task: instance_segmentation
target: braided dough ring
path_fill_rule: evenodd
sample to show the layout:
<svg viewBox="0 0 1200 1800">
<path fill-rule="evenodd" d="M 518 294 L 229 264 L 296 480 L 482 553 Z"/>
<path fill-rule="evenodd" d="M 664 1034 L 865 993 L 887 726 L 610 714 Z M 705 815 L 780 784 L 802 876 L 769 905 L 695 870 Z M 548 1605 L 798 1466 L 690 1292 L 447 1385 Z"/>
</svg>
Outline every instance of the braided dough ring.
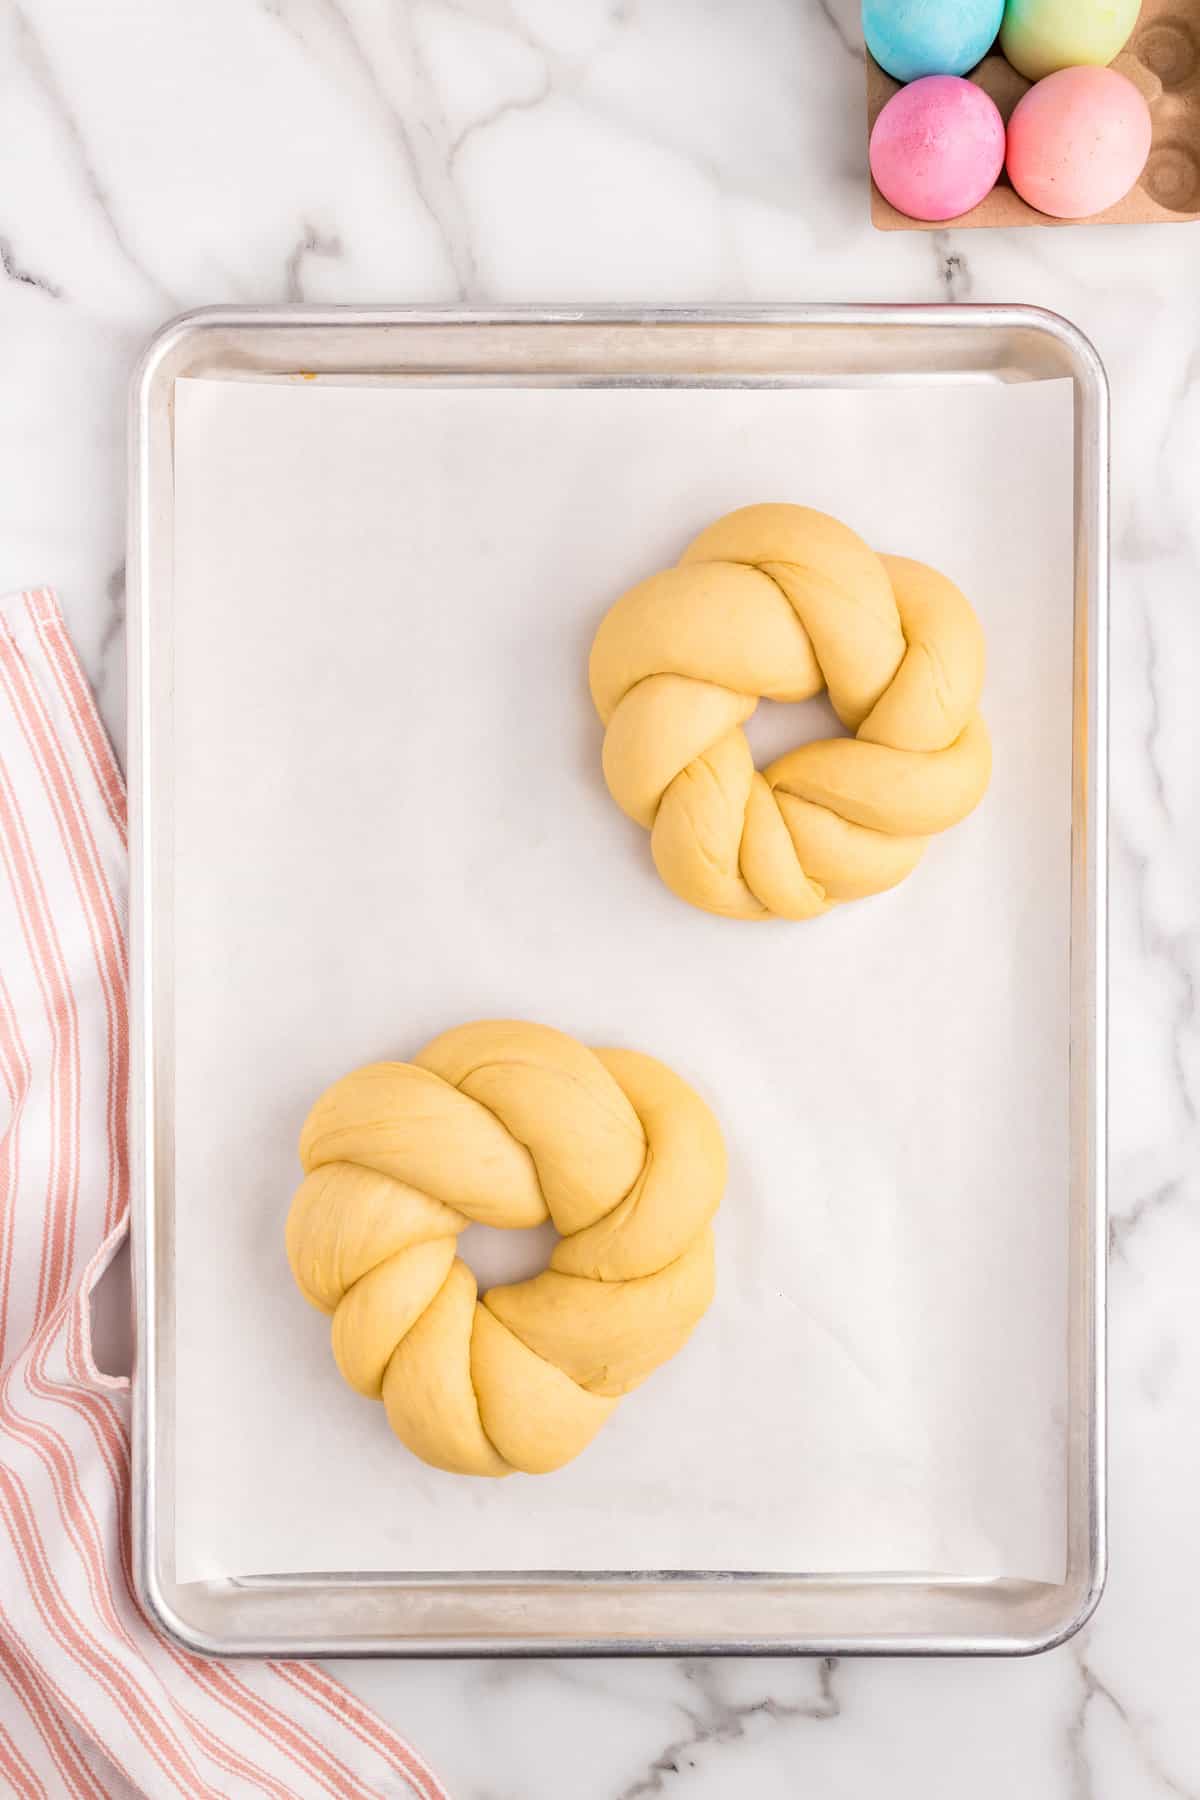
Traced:
<svg viewBox="0 0 1200 1800">
<path fill-rule="evenodd" d="M 520 1022 L 479 1022 L 450 1030 L 408 1063 L 379 1063 L 355 1070 L 320 1096 L 303 1127 L 299 1154 L 306 1173 L 286 1222 L 287 1255 L 296 1282 L 311 1304 L 332 1315 L 332 1349 L 343 1378 L 360 1393 L 383 1400 L 391 1427 L 411 1451 L 436 1468 L 482 1476 L 551 1472 L 584 1449 L 623 1396 L 681 1348 L 714 1295 L 714 1245 L 710 1224 L 725 1183 L 726 1157 L 718 1124 L 700 1097 L 666 1066 L 634 1051 L 592 1050 L 550 1027 Z M 547 1270 L 529 1280 L 477 1294 L 475 1276 L 455 1254 L 457 1236 L 471 1220 L 507 1227 L 535 1226 L 549 1217 L 561 1234 Z"/>
<path fill-rule="evenodd" d="M 652 833 L 653 859 L 666 886 L 700 909 L 740 918 L 808 918 L 900 883 L 918 862 L 928 837 L 962 820 L 979 803 L 991 774 L 991 743 L 977 708 L 986 662 L 981 627 L 967 600 L 948 578 L 913 560 L 875 554 L 850 528 L 825 514 L 793 505 L 757 505 L 727 514 L 703 531 L 674 566 L 637 585 L 616 602 L 599 626 L 589 660 L 590 691 L 605 728 L 603 767 L 608 788 L 622 810 Z M 807 743 L 758 772 L 741 728 L 760 700 L 803 701 L 825 688 L 850 737 Z"/>
</svg>

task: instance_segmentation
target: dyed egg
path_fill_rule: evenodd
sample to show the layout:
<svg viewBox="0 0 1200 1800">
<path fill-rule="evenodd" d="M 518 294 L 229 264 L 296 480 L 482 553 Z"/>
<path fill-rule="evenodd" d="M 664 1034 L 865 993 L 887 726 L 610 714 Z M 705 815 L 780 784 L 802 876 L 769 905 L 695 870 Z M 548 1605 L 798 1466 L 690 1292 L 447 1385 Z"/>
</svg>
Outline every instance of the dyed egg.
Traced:
<svg viewBox="0 0 1200 1800">
<path fill-rule="evenodd" d="M 867 47 L 877 63 L 898 81 L 907 82 L 929 75 L 962 75 L 975 66 L 991 48 L 1000 27 L 1005 0 L 863 0 L 863 27 Z"/>
<path fill-rule="evenodd" d="M 957 217 L 973 208 L 993 187 L 1004 163 L 1005 129 L 999 110 L 986 93 L 966 80 L 953 76 L 928 76 L 900 89 L 880 111 L 870 136 L 870 168 L 880 192 L 900 212 L 922 221 L 940 221 Z"/>
<path fill-rule="evenodd" d="M 1006 59 L 1025 77 L 1035 82 L 1048 74 L 1076 65 L 1108 65 L 1120 53 L 1133 31 L 1140 11 L 1140 0 L 1007 0 L 999 40 Z"/>
<path fill-rule="evenodd" d="M 1136 87 L 1116 70 L 1088 66 L 1057 71 L 1038 82 L 1019 101 L 1008 123 L 1007 166 L 1012 185 L 1027 203 L 1047 215 L 1064 219 L 1082 219 L 1104 211 L 1122 199 L 1135 185 L 1148 159 L 1153 128 L 1147 103 Z"/>
</svg>

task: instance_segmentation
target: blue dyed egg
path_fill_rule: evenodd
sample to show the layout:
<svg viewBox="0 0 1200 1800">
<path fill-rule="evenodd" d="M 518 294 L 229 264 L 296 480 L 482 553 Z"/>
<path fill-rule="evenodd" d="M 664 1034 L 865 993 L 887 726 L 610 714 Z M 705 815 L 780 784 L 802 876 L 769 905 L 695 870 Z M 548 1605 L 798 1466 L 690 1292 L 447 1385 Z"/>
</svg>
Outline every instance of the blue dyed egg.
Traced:
<svg viewBox="0 0 1200 1800">
<path fill-rule="evenodd" d="M 867 47 L 877 63 L 894 78 L 905 83 L 929 75 L 965 75 L 984 57 L 997 37 L 1004 9 L 1004 0 L 863 0 L 863 25 Z"/>
</svg>

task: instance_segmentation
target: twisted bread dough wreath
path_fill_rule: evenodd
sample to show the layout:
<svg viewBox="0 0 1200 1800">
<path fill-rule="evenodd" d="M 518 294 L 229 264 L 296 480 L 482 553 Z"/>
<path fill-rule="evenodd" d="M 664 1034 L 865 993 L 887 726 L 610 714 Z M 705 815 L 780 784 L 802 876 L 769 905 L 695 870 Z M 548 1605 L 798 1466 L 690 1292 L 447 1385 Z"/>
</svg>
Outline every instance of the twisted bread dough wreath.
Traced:
<svg viewBox="0 0 1200 1800">
<path fill-rule="evenodd" d="M 310 1303 L 332 1315 L 332 1348 L 342 1376 L 359 1393 L 383 1399 L 390 1425 L 411 1451 L 436 1468 L 482 1476 L 551 1472 L 585 1448 L 623 1396 L 681 1348 L 714 1295 L 714 1246 L 710 1223 L 725 1185 L 725 1149 L 715 1118 L 696 1093 L 662 1063 L 630 1051 L 589 1049 L 556 1030 L 523 1022 L 479 1022 L 454 1029 L 429 1044 L 412 1063 L 376 1063 L 347 1075 L 317 1100 L 302 1130 L 300 1150 L 305 1176 L 286 1222 L 287 1255 L 297 1284 Z M 504 1227 L 536 1226 L 549 1216 L 561 1235 L 547 1269 L 531 1280 L 492 1289 L 477 1301 L 475 1275 L 455 1254 L 457 1236 L 471 1220 Z"/>
<path fill-rule="evenodd" d="M 700 533 L 676 566 L 651 577 L 619 598 L 601 623 L 592 647 L 589 674 L 592 697 L 606 729 L 602 766 L 611 795 L 629 816 L 651 831 L 653 859 L 666 886 L 698 908 L 738 918 L 808 918 L 899 883 L 915 867 L 928 838 L 966 817 L 986 790 L 991 768 L 990 741 L 977 707 L 986 661 L 981 627 L 967 600 L 947 578 L 918 562 L 874 553 L 850 528 L 825 514 L 793 505 L 757 505 L 727 514 Z M 825 688 L 850 737 L 804 744 L 758 773 L 741 728 L 761 698 L 800 702 Z"/>
</svg>

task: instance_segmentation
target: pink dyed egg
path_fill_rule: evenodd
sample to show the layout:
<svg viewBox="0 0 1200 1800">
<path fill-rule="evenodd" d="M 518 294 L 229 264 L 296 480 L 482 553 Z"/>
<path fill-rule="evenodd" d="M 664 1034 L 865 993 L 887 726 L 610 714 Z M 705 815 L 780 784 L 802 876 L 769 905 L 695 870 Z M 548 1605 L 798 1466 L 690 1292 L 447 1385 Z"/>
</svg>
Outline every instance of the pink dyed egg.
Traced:
<svg viewBox="0 0 1200 1800">
<path fill-rule="evenodd" d="M 1080 65 L 1053 73 L 1036 83 L 1015 107 L 1008 125 L 1007 169 L 1014 188 L 1028 204 L 1047 215 L 1063 219 L 1081 219 L 1103 212 L 1123 198 L 1136 183 L 1146 163 L 1151 145 L 1152 127 L 1148 105 L 1136 86 L 1113 68 Z"/>
<path fill-rule="evenodd" d="M 1005 128 L 996 104 L 979 88 L 958 76 L 932 75 L 917 80 L 897 91 L 878 115 L 870 139 L 870 168 L 880 192 L 899 212 L 922 221 L 940 221 L 959 217 L 980 202 L 995 184 L 1004 162 Z"/>
</svg>

